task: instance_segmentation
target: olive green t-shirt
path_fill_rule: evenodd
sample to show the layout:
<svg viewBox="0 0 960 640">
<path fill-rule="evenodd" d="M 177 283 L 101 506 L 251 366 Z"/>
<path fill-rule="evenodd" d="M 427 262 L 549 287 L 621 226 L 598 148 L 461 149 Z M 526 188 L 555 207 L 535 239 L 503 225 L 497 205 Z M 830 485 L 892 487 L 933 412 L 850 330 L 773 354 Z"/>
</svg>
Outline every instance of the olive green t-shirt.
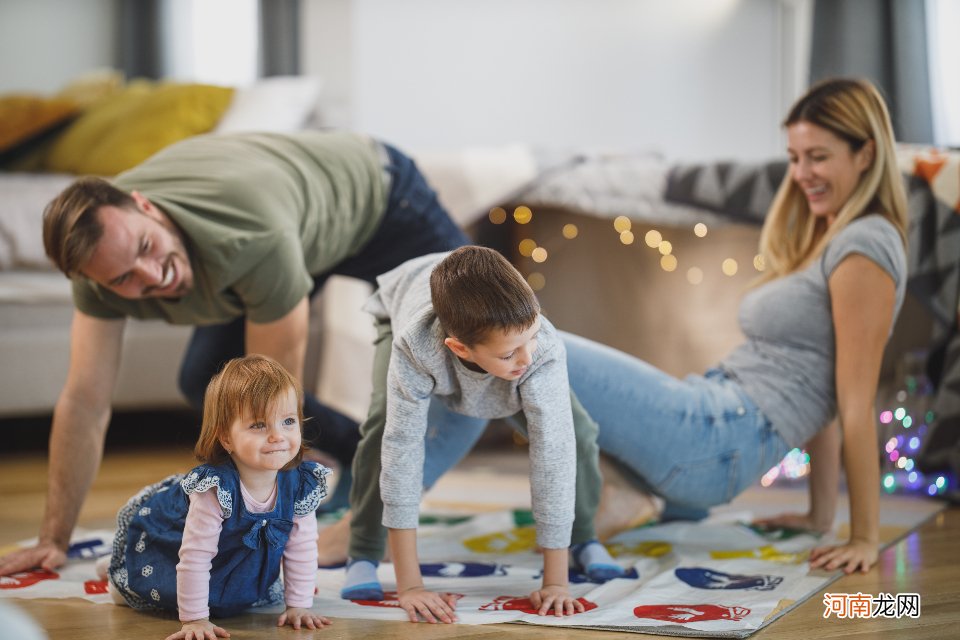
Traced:
<svg viewBox="0 0 960 640">
<path fill-rule="evenodd" d="M 113 180 L 123 191 L 138 191 L 166 212 L 183 233 L 194 277 L 193 289 L 179 299 L 125 299 L 81 276 L 73 281 L 74 303 L 79 310 L 97 318 L 161 318 L 173 324 L 207 325 L 226 322 L 242 315 L 257 323 L 275 321 L 291 311 L 312 289 L 312 276 L 323 273 L 360 250 L 374 234 L 385 212 L 388 185 L 375 142 L 365 136 L 344 132 L 309 131 L 290 134 L 254 133 L 197 136 L 169 147 Z"/>
</svg>

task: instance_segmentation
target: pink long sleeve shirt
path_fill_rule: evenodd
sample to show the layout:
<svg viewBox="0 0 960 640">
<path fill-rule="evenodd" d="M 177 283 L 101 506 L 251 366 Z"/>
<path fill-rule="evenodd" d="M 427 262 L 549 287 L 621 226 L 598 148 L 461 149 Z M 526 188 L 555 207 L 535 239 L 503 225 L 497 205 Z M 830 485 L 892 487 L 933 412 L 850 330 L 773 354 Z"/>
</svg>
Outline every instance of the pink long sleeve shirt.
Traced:
<svg viewBox="0 0 960 640">
<path fill-rule="evenodd" d="M 189 495 L 190 505 L 186 519 L 177 567 L 177 596 L 180 622 L 185 622 L 209 617 L 209 584 L 212 561 L 218 551 L 218 545 L 223 519 L 223 513 L 214 491 L 193 492 Z M 310 608 L 313 602 L 317 561 L 317 523 L 314 513 L 295 517 L 288 541 L 284 550 L 282 564 L 285 602 L 287 607 Z M 240 482 L 240 488 L 246 509 L 251 513 L 263 513 L 273 510 L 277 496 L 277 486 L 265 502 L 256 501 Z"/>
</svg>

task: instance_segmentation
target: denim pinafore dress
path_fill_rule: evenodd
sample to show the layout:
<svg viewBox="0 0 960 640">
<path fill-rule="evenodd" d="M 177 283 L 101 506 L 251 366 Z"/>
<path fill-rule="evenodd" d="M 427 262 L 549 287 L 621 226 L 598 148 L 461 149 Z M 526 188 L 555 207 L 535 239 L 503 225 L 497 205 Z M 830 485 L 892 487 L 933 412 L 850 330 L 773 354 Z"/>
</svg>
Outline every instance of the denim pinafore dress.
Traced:
<svg viewBox="0 0 960 640">
<path fill-rule="evenodd" d="M 218 466 L 200 465 L 186 474 L 174 475 L 141 491 L 120 510 L 109 573 L 112 584 L 132 608 L 177 611 L 176 567 L 191 493 L 215 490 L 224 517 L 217 552 L 212 561 L 208 604 L 212 616 L 225 617 L 235 615 L 251 607 L 283 602 L 283 588 L 279 578 L 282 556 L 293 525 L 293 517 L 313 513 L 327 493 L 326 477 L 330 470 L 316 463 L 306 462 L 291 470 L 279 472 L 276 504 L 271 512 L 251 513 L 246 510 L 240 491 L 239 476 L 233 462 Z"/>
</svg>

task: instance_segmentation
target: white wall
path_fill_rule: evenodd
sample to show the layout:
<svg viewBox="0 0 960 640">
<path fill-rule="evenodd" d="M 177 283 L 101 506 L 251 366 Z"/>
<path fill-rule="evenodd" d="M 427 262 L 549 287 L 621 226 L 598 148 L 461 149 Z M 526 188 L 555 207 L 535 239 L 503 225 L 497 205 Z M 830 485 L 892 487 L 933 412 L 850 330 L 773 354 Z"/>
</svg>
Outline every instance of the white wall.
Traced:
<svg viewBox="0 0 960 640">
<path fill-rule="evenodd" d="M 0 92 L 24 92 L 47 93 L 57 90 L 73 77 L 92 70 L 114 65 L 114 0 L 0 0 Z"/>
<path fill-rule="evenodd" d="M 783 60 L 784 13 L 794 0 L 305 0 L 304 71 L 325 76 L 325 98 L 344 123 L 412 149 L 450 149 L 465 145 L 490 145 L 519 142 L 555 148 L 613 148 L 631 150 L 657 149 L 673 159 L 726 157 L 763 158 L 783 152 L 779 126 L 785 101 L 793 98 L 792 60 Z"/>
</svg>

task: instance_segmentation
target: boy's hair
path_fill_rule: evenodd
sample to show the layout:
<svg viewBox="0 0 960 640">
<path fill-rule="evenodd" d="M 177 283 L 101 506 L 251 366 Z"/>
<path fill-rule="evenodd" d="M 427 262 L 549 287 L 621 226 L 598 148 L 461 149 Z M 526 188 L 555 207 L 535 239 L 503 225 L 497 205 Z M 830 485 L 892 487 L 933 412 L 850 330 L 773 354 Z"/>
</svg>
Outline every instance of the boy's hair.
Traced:
<svg viewBox="0 0 960 640">
<path fill-rule="evenodd" d="M 492 249 L 476 246 L 464 246 L 454 251 L 434 267 L 430 279 L 431 297 L 434 310 L 444 331 L 450 336 L 470 347 L 482 342 L 493 328 L 505 331 L 523 331 L 534 324 L 540 312 L 540 306 L 532 289 L 517 270 L 500 254 Z"/>
<path fill-rule="evenodd" d="M 136 202 L 131 195 L 115 187 L 104 179 L 95 177 L 83 177 L 72 183 L 46 206 L 43 216 L 43 239 L 46 254 L 60 271 L 69 277 L 74 276 L 90 259 L 103 233 L 103 227 L 97 215 L 98 210 L 105 206 L 113 206 L 133 212 L 139 211 Z"/>
<path fill-rule="evenodd" d="M 221 436 L 227 434 L 232 423 L 243 415 L 259 420 L 265 419 L 267 413 L 277 401 L 291 389 L 295 390 L 297 405 L 298 418 L 302 436 L 303 416 L 302 410 L 303 394 L 301 386 L 295 377 L 273 359 L 260 355 L 249 355 L 231 360 L 210 380 L 205 393 L 201 433 L 193 453 L 200 462 L 218 465 L 226 462 L 230 458 L 220 441 Z M 300 465 L 303 455 L 303 443 L 301 438 L 301 447 L 294 459 L 284 466 L 283 471 Z"/>
</svg>

